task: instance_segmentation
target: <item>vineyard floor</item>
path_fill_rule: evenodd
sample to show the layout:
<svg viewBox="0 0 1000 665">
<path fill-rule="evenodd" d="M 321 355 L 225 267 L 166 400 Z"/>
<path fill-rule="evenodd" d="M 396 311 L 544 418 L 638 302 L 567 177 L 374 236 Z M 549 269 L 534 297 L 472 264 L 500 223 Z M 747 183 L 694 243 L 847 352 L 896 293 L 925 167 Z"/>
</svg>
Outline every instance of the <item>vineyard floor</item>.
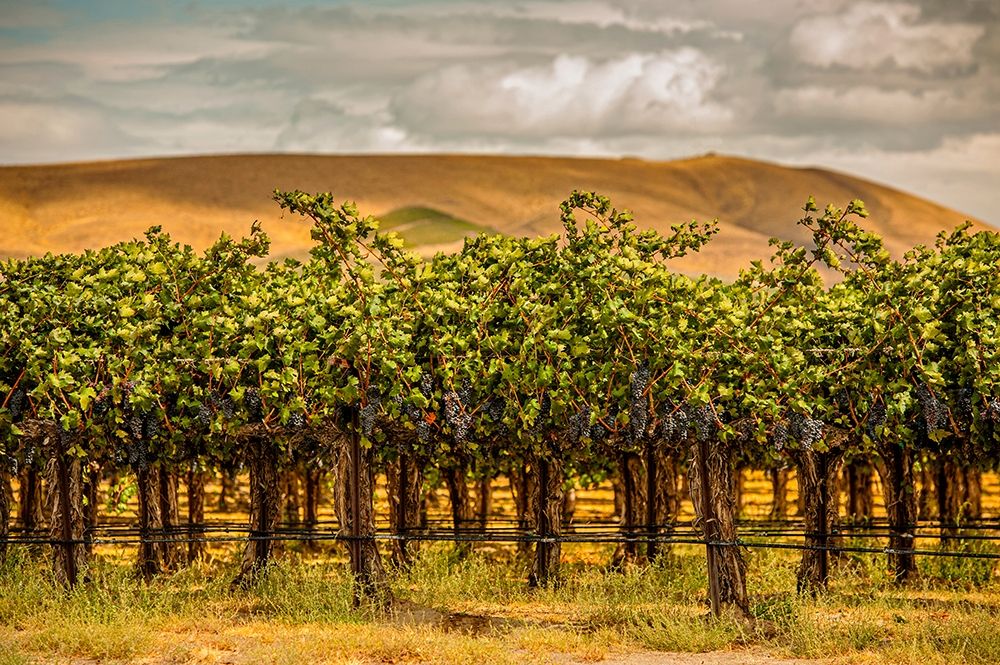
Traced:
<svg viewBox="0 0 1000 665">
<path fill-rule="evenodd" d="M 610 569 L 614 544 L 566 543 L 563 548 L 564 582 L 556 588 L 532 591 L 525 583 L 529 561 L 511 545 L 477 544 L 462 558 L 450 543 L 425 543 L 409 571 L 389 571 L 395 603 L 389 614 L 353 609 L 344 546 L 326 541 L 309 548 L 300 543 L 283 544 L 263 581 L 248 591 L 230 588 L 237 569 L 238 543 L 213 543 L 206 560 L 143 583 L 135 574 L 135 545 L 98 545 L 88 581 L 68 593 L 52 583 L 46 546 L 16 546 L 0 572 L 0 665 L 36 663 L 476 663 L 572 663 L 748 665 L 810 662 L 927 664 L 1000 663 L 1000 581 L 993 561 L 928 557 L 919 559 L 920 577 L 905 588 L 891 583 L 883 555 L 850 553 L 835 558 L 831 590 L 816 599 L 795 594 L 796 551 L 755 549 L 747 552 L 752 620 L 707 620 L 704 547 L 678 544 L 657 564 Z M 615 510 L 610 486 L 578 491 L 576 520 L 608 519 Z M 760 473 L 752 473 L 744 483 L 744 511 L 753 518 L 767 514 L 770 486 Z M 227 512 L 212 509 L 212 518 L 245 521 L 245 477 Z M 984 477 L 984 511 L 989 518 L 997 514 L 998 482 L 994 473 Z M 514 511 L 504 479 L 494 484 L 495 511 L 501 517 Z M 429 514 L 440 519 L 449 512 L 445 495 Z M 386 498 L 380 489 L 377 504 L 383 516 Z M 321 518 L 333 518 L 327 500 Z M 134 501 L 117 519 L 129 519 Z M 794 480 L 788 500 L 794 506 Z"/>
<path fill-rule="evenodd" d="M 749 555 L 753 620 L 706 620 L 704 566 L 698 548 L 678 546 L 665 563 L 615 571 L 569 558 L 564 585 L 550 590 L 529 590 L 524 583 L 525 561 L 499 551 L 479 550 L 460 560 L 448 545 L 436 544 L 426 548 L 408 573 L 391 572 L 396 604 L 388 615 L 352 610 L 344 560 L 337 547 L 308 553 L 289 546 L 261 584 L 248 592 L 229 589 L 236 565 L 230 560 L 202 563 L 144 584 L 122 563 L 103 558 L 92 570 L 90 582 L 68 593 L 50 583 L 44 559 L 20 549 L 0 574 L 0 663 L 126 662 L 149 663 L 620 663 L 743 664 L 796 662 L 815 659 L 852 663 L 1000 663 L 1000 586 L 983 569 L 955 569 L 936 561 L 923 567 L 921 580 L 906 589 L 893 586 L 876 558 L 852 557 L 839 562 L 831 592 L 815 600 L 794 594 L 795 557 L 786 552 Z M 609 557 L 611 548 L 592 546 L 594 558 Z"/>
</svg>

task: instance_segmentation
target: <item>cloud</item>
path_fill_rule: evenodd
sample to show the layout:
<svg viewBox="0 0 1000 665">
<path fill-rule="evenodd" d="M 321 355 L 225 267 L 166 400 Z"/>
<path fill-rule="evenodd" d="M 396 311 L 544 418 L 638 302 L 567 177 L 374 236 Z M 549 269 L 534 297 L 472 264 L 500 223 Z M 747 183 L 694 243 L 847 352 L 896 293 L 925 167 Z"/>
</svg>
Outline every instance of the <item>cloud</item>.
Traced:
<svg viewBox="0 0 1000 665">
<path fill-rule="evenodd" d="M 732 111 L 710 97 L 725 70 L 696 49 L 685 48 L 657 53 L 633 53 L 614 59 L 601 60 L 565 54 L 543 63 L 522 67 L 508 63 L 450 66 L 428 74 L 393 99 L 391 111 L 406 127 L 428 134 L 476 134 L 519 137 L 584 136 L 588 137 L 668 131 L 710 131 L 727 125 L 733 118 Z"/>
<path fill-rule="evenodd" d="M 852 69 L 872 69 L 886 64 L 927 73 L 971 66 L 974 62 L 972 45 L 986 33 L 983 26 L 960 22 L 922 21 L 921 8 L 910 4 L 861 2 L 850 6 L 846 12 L 820 15 L 804 19 L 795 25 L 790 36 L 790 45 L 802 62 L 821 67 L 841 66 Z"/>
<path fill-rule="evenodd" d="M 0 144 L 3 148 L 4 156 L 11 161 L 55 161 L 112 156 L 118 153 L 134 139 L 116 125 L 99 107 L 78 100 L 62 99 L 49 102 L 13 102 L 0 100 Z"/>
<path fill-rule="evenodd" d="M 461 0 L 312 3 L 268 0 L 228 0 L 224 3 L 92 3 L 84 10 L 62 1 L 63 15 L 42 0 L 0 12 L 0 160 L 8 163 L 58 161 L 118 156 L 248 151 L 389 152 L 469 152 L 633 156 L 661 159 L 714 151 L 787 162 L 837 166 L 937 197 L 947 204 L 995 220 L 997 155 L 993 147 L 1000 87 L 1000 12 L 986 0 L 942 1 L 775 0 L 764 4 L 735 0 L 666 3 L 661 0 Z"/>
<path fill-rule="evenodd" d="M 618 6 L 609 2 L 580 1 L 576 2 L 540 2 L 486 6 L 477 9 L 485 14 L 497 17 L 511 17 L 531 21 L 543 20 L 568 25 L 591 25 L 601 28 L 622 27 L 632 31 L 659 33 L 669 35 L 711 30 L 715 30 L 715 24 L 705 19 L 684 19 L 660 13 L 645 11 L 637 11 L 634 7 Z M 718 32 L 732 38 L 733 32 Z"/>
<path fill-rule="evenodd" d="M 370 152 L 402 152 L 418 150 L 420 146 L 410 141 L 405 130 L 394 126 L 382 115 L 353 114 L 338 105 L 317 99 L 306 99 L 297 104 L 291 118 L 274 142 L 274 149 L 282 151 L 307 152 L 345 151 Z"/>
<path fill-rule="evenodd" d="M 842 89 L 820 86 L 807 86 L 777 91 L 773 99 L 774 105 L 780 115 L 801 120 L 834 122 L 832 123 L 861 122 L 881 126 L 907 126 L 912 132 L 912 124 L 940 121 L 952 122 L 976 117 L 981 113 L 985 102 L 974 92 L 966 97 L 949 90 L 914 91 L 901 89 L 888 90 L 868 85 Z"/>
</svg>

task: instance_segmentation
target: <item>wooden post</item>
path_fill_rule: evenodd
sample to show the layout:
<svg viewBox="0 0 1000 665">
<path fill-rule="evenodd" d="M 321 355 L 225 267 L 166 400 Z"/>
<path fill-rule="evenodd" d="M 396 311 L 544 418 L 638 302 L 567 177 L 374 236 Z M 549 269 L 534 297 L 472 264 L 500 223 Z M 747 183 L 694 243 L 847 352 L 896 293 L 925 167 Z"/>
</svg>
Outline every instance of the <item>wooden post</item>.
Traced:
<svg viewBox="0 0 1000 665">
<path fill-rule="evenodd" d="M 825 587 L 829 578 L 829 553 L 827 549 L 828 544 L 827 521 L 828 485 L 831 480 L 828 475 L 829 471 L 829 453 L 818 453 L 817 458 L 819 469 L 818 497 L 820 518 L 819 523 L 819 544 L 822 549 L 819 553 L 820 575 L 821 584 Z"/>
<path fill-rule="evenodd" d="M 410 481 L 408 471 L 409 463 L 408 454 L 400 452 L 398 463 L 399 467 L 398 498 L 399 502 L 396 517 L 396 532 L 399 537 L 398 548 L 400 561 L 404 566 L 410 563 L 406 540 L 408 507 L 407 501 Z"/>
<path fill-rule="evenodd" d="M 361 561 L 362 553 L 360 515 L 360 484 L 361 468 L 360 461 L 361 449 L 359 408 L 351 407 L 350 415 L 351 419 L 349 450 L 350 459 L 349 498 L 350 504 L 351 568 L 355 581 L 354 586 L 353 603 L 356 608 L 362 603 L 362 590 L 359 582 L 363 571 Z"/>
<path fill-rule="evenodd" d="M 647 545 L 647 559 L 651 562 L 657 557 L 657 545 L 656 538 L 658 534 L 657 520 L 658 504 L 657 479 L 656 451 L 652 440 L 647 440 L 645 448 L 646 466 L 646 520 L 649 539 Z"/>
<path fill-rule="evenodd" d="M 65 553 L 64 562 L 67 586 L 72 587 L 77 584 L 77 573 L 73 539 L 71 497 L 69 469 L 65 457 L 65 451 L 59 450 L 56 454 L 56 458 L 60 507 L 62 514 L 62 536 Z"/>
<path fill-rule="evenodd" d="M 187 474 L 188 520 L 188 535 L 191 540 L 188 544 L 188 560 L 190 564 L 205 555 L 206 543 L 200 539 L 204 537 L 204 525 L 205 471 L 199 469 L 196 463 L 192 463 Z"/>
<path fill-rule="evenodd" d="M 550 537 L 551 531 L 548 521 L 547 506 L 548 502 L 549 464 L 544 458 L 536 458 L 538 467 L 537 471 L 538 477 L 538 501 L 536 517 L 536 531 L 539 538 L 536 544 L 536 573 L 530 581 L 532 586 L 547 586 L 549 577 L 549 550 L 550 544 L 544 540 Z"/>
<path fill-rule="evenodd" d="M 635 478 L 632 472 L 633 468 L 631 461 L 634 457 L 629 453 L 624 453 L 621 459 L 621 469 L 623 484 L 623 529 L 626 539 L 623 549 L 624 553 L 623 562 L 635 561 L 637 550 L 637 544 L 634 539 L 635 496 L 636 490 Z"/>
<path fill-rule="evenodd" d="M 272 516 L 269 513 L 269 505 L 267 500 L 262 500 L 259 504 L 259 519 L 258 530 L 256 534 L 257 540 L 255 546 L 255 560 L 254 569 L 261 572 L 266 566 L 268 562 L 271 545 L 269 527 Z"/>
<path fill-rule="evenodd" d="M 9 489 L 10 477 L 8 473 L 4 471 L 0 471 L 0 565 L 5 561 L 8 547 L 10 508 L 11 504 L 7 489 Z"/>
<path fill-rule="evenodd" d="M 701 477 L 702 491 L 703 517 L 708 567 L 710 605 L 713 616 L 717 617 L 721 616 L 720 586 L 718 566 L 718 554 L 713 541 L 717 539 L 717 527 L 711 495 L 710 479 L 707 458 L 709 453 L 707 440 L 699 439 L 699 473 Z"/>
</svg>

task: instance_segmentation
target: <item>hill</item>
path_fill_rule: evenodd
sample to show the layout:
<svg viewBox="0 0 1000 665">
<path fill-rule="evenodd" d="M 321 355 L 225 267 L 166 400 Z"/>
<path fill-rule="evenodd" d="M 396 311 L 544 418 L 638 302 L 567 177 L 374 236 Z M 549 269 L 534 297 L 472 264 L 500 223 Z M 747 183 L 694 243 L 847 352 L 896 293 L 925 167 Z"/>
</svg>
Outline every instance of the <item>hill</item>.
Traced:
<svg viewBox="0 0 1000 665">
<path fill-rule="evenodd" d="M 332 191 L 338 199 L 355 200 L 362 212 L 383 216 L 386 227 L 398 230 L 410 244 L 425 253 L 458 247 L 465 236 L 485 229 L 529 236 L 559 231 L 558 204 L 573 189 L 593 189 L 609 196 L 618 206 L 633 209 L 638 225 L 665 230 L 680 221 L 720 219 L 721 233 L 702 254 L 686 259 L 681 269 L 732 276 L 751 259 L 769 256 L 769 237 L 802 239 L 796 220 L 807 196 L 841 205 L 853 198 L 864 199 L 872 216 L 868 226 L 883 235 L 891 251 L 898 255 L 915 244 L 932 242 L 937 232 L 962 222 L 966 216 L 921 198 L 849 175 L 813 168 L 792 168 L 765 162 L 715 155 L 661 162 L 632 159 L 594 159 L 445 155 L 400 156 L 233 155 L 146 159 L 0 168 L 0 255 L 12 256 L 95 247 L 140 235 L 149 225 L 160 224 L 181 241 L 203 247 L 223 232 L 242 234 L 258 219 L 272 238 L 274 256 L 304 256 L 310 245 L 308 229 L 300 220 L 283 215 L 269 197 L 273 188 Z"/>
</svg>

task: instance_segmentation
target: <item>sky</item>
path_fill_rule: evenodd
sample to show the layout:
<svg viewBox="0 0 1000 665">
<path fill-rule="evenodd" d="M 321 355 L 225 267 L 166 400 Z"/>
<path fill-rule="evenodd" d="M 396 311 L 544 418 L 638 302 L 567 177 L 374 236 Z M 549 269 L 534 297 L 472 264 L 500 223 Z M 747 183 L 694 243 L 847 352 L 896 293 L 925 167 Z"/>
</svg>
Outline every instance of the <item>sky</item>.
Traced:
<svg viewBox="0 0 1000 665">
<path fill-rule="evenodd" d="M 619 156 L 667 159 L 713 152 L 844 170 L 913 192 L 1000 225 L 1000 4 L 997 0 L 846 1 L 840 0 L 690 0 L 332 1 L 0 0 L 0 164 L 24 164 L 141 156 L 244 152 L 388 153 L 445 152 Z"/>
</svg>

